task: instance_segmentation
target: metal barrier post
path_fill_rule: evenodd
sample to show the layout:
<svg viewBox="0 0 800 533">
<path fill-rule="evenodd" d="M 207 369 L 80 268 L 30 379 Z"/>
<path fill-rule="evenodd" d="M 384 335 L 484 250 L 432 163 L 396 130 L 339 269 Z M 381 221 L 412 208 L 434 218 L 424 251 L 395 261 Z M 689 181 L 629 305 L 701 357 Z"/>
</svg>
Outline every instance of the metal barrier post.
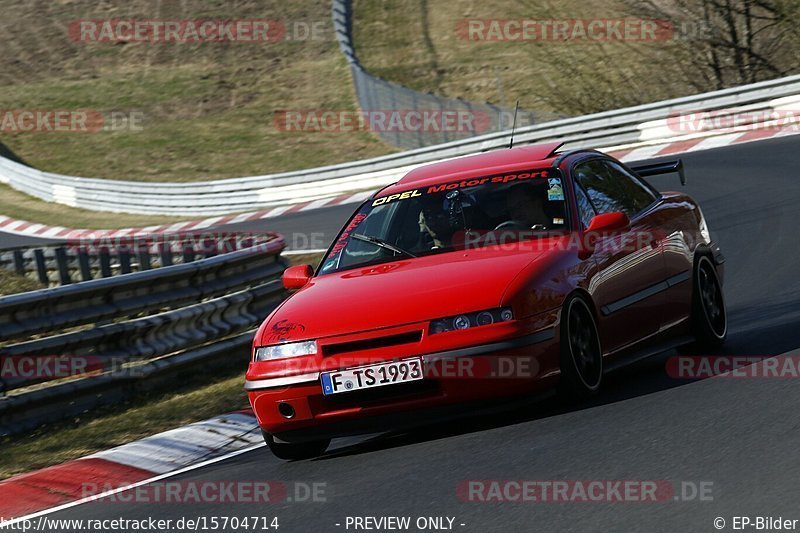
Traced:
<svg viewBox="0 0 800 533">
<path fill-rule="evenodd" d="M 104 246 L 99 249 L 99 260 L 101 276 L 104 278 L 108 278 L 112 276 L 110 253 L 108 248 Z"/>
<path fill-rule="evenodd" d="M 72 283 L 69 270 L 69 259 L 64 248 L 60 247 L 55 249 L 54 252 L 56 260 L 59 277 L 60 285 L 67 285 Z"/>
<path fill-rule="evenodd" d="M 171 245 L 170 243 L 161 243 L 159 251 L 160 261 L 161 267 L 171 266 L 173 263 L 173 259 Z"/>
<path fill-rule="evenodd" d="M 130 250 L 126 247 L 122 246 L 118 251 L 118 254 L 120 266 L 120 270 L 121 274 L 127 274 L 131 273 L 131 259 Z"/>
<path fill-rule="evenodd" d="M 137 251 L 137 256 L 139 264 L 139 271 L 147 270 L 151 270 L 151 256 L 149 248 L 146 244 L 139 247 Z"/>
<path fill-rule="evenodd" d="M 43 285 L 49 285 L 49 280 L 44 253 L 43 249 L 34 249 L 34 255 L 36 266 L 37 271 L 38 279 Z"/>
<path fill-rule="evenodd" d="M 89 255 L 85 249 L 79 249 L 77 252 L 77 257 L 82 281 L 89 281 L 92 279 L 92 275 L 90 266 Z"/>
<path fill-rule="evenodd" d="M 24 257 L 21 250 L 15 250 L 13 253 L 14 268 L 16 273 L 24 277 L 25 273 Z"/>
</svg>

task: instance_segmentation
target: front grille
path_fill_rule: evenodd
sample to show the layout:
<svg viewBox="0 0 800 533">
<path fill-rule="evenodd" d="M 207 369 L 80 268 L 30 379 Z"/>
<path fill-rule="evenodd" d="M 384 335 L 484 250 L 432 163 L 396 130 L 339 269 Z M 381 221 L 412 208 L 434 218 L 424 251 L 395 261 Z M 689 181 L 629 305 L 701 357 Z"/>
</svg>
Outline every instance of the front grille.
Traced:
<svg viewBox="0 0 800 533">
<path fill-rule="evenodd" d="M 331 356 L 351 352 L 381 348 L 420 342 L 422 335 L 422 330 L 408 332 L 386 336 L 326 345 L 321 348 L 325 356 Z"/>
</svg>

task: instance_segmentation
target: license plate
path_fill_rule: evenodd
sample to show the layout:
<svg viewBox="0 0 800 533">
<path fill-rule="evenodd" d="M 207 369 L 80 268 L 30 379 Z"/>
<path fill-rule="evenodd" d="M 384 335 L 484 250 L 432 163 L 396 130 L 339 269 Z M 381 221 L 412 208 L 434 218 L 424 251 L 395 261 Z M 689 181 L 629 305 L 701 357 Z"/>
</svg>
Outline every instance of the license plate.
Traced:
<svg viewBox="0 0 800 533">
<path fill-rule="evenodd" d="M 415 381 L 423 379 L 422 362 L 421 358 L 410 359 L 355 368 L 321 374 L 322 389 L 324 395 L 329 395 L 360 390 L 382 386 Z"/>
</svg>

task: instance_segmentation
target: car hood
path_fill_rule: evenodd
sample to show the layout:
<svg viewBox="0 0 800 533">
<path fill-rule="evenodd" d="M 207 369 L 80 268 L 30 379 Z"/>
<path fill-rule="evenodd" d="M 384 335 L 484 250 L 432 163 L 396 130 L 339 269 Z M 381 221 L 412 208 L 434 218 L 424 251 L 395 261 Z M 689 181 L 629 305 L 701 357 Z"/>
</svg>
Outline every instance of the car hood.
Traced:
<svg viewBox="0 0 800 533">
<path fill-rule="evenodd" d="M 483 248 L 460 252 L 452 252 L 405 260 L 401 260 L 314 277 L 309 284 L 286 300 L 260 329 L 258 334 L 261 344 L 320 338 L 412 323 L 497 307 L 503 304 L 503 296 L 512 280 L 533 262 L 540 261 L 548 254 L 548 247 L 540 247 L 536 251 Z"/>
</svg>

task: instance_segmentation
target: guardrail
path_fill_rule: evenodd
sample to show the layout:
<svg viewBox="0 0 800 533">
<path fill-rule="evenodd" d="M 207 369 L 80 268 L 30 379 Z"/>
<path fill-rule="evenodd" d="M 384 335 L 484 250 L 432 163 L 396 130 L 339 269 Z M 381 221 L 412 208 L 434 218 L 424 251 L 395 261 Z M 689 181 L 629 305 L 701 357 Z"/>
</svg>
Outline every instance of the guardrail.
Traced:
<svg viewBox="0 0 800 533">
<path fill-rule="evenodd" d="M 246 363 L 254 328 L 285 295 L 279 277 L 286 265 L 279 255 L 286 243 L 273 233 L 267 242 L 197 261 L 0 298 L 0 436 L 12 434 L 83 412 L 94 407 L 120 401 L 184 372 L 203 373 L 232 361 Z"/>
<path fill-rule="evenodd" d="M 93 210 L 153 214 L 188 215 L 217 215 L 323 199 L 347 193 L 379 188 L 393 182 L 410 170 L 422 164 L 499 148 L 508 144 L 508 131 L 503 131 L 376 158 L 336 165 L 270 175 L 190 183 L 148 183 L 62 176 L 37 170 L 0 157 L 0 181 L 21 191 L 45 200 Z M 664 126 L 664 121 L 675 113 L 683 111 L 710 111 L 740 106 L 769 109 L 798 104 L 797 97 L 800 93 L 800 75 L 744 86 L 584 116 L 543 123 L 518 129 L 514 144 L 521 145 L 557 139 L 567 141 L 568 148 L 605 147 L 653 140 L 674 138 L 678 135 Z"/>
<path fill-rule="evenodd" d="M 187 263 L 254 246 L 270 236 L 244 232 L 224 233 L 182 232 L 173 234 L 147 234 L 110 238 L 70 240 L 46 246 L 8 248 L 0 251 L 0 267 L 22 276 L 34 277 L 44 286 L 65 285 L 78 282 Z"/>
</svg>

